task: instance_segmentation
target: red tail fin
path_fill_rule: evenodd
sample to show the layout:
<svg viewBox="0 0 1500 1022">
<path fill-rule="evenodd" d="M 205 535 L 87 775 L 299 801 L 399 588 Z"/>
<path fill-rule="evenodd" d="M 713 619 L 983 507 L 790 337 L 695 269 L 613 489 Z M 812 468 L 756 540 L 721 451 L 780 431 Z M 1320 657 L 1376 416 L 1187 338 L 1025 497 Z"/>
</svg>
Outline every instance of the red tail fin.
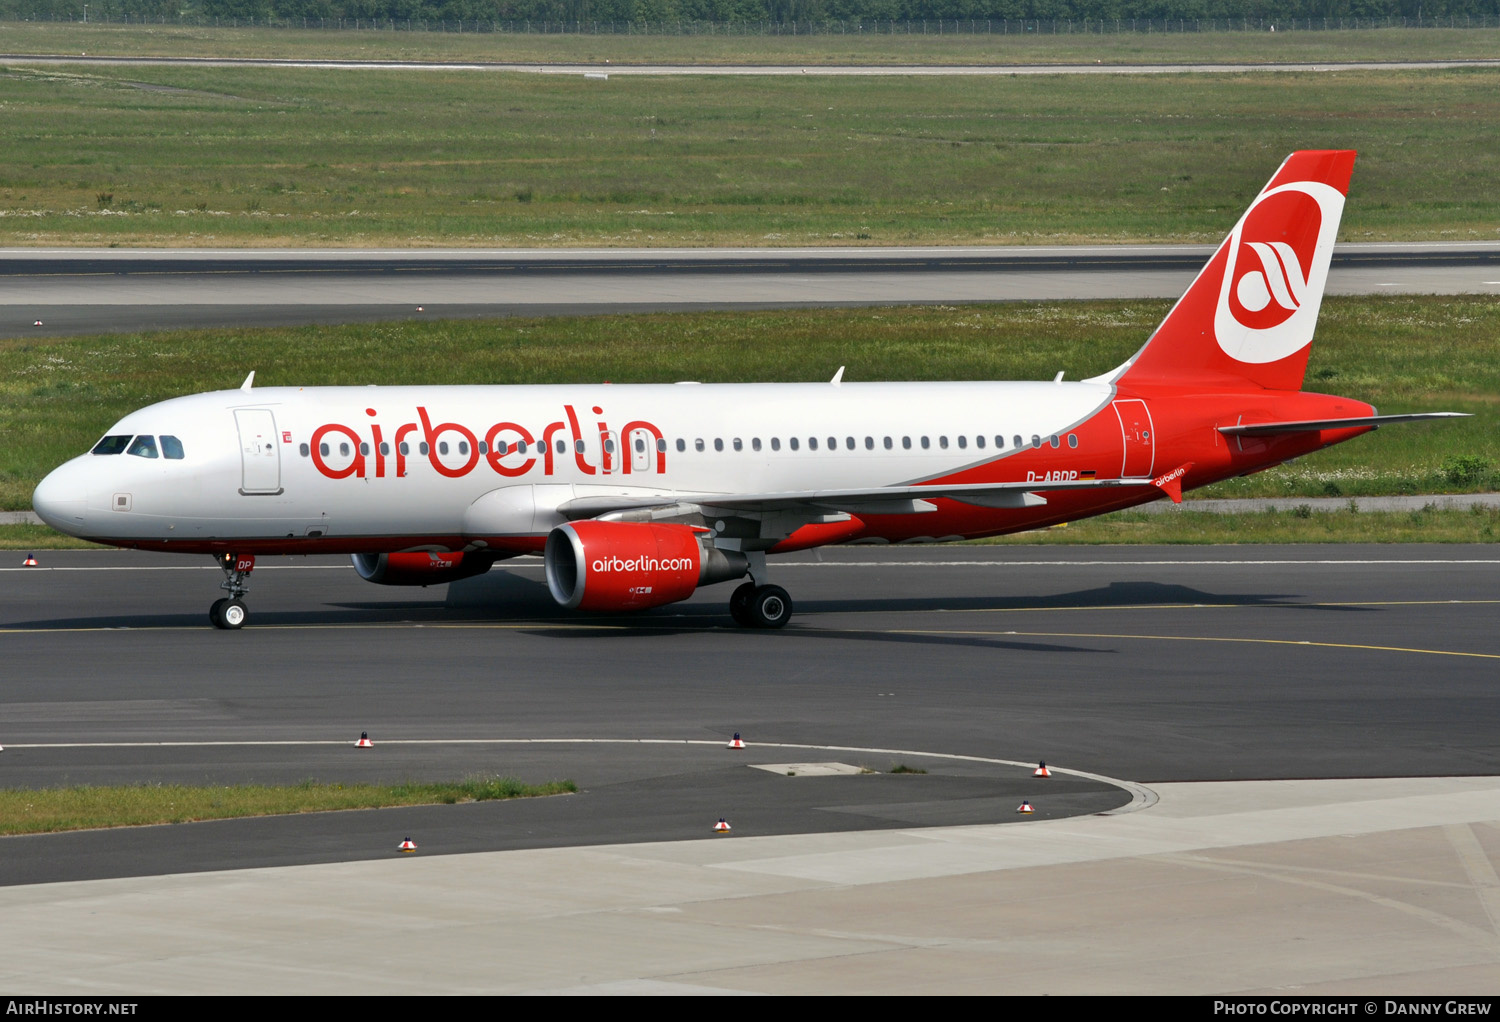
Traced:
<svg viewBox="0 0 1500 1022">
<path fill-rule="evenodd" d="M 1245 381 L 1269 389 L 1295 391 L 1301 386 L 1356 152 L 1347 151 L 1299 151 L 1288 157 L 1201 272 L 1118 379 L 1121 384 L 1194 381 L 1242 386 Z"/>
</svg>

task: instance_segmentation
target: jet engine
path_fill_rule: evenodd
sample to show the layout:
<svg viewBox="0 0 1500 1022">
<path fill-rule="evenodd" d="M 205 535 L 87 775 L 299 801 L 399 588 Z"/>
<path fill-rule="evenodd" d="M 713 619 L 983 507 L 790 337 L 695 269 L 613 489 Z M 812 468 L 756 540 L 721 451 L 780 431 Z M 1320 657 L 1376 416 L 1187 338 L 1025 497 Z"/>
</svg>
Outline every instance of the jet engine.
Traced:
<svg viewBox="0 0 1500 1022">
<path fill-rule="evenodd" d="M 684 525 L 590 520 L 560 525 L 549 533 L 544 552 L 546 577 L 552 597 L 565 608 L 601 611 L 628 611 L 660 606 L 688 598 L 700 586 L 741 577 L 749 571 L 749 561 L 742 552 L 720 550 L 709 542 L 707 531 Z"/>
<path fill-rule="evenodd" d="M 397 552 L 374 554 L 353 554 L 352 560 L 356 570 L 364 580 L 379 584 L 397 586 L 430 585 L 452 582 L 487 572 L 494 563 L 492 556 L 459 552 Z"/>
</svg>

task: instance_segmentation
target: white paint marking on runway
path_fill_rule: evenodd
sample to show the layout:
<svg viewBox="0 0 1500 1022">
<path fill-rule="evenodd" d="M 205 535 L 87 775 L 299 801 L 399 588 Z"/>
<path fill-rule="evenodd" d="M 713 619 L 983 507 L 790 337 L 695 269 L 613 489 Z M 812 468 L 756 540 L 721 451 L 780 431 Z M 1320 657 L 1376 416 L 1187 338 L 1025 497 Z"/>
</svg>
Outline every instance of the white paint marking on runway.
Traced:
<svg viewBox="0 0 1500 1022">
<path fill-rule="evenodd" d="M 535 745 L 558 744 L 591 745 L 662 745 L 727 747 L 723 739 L 704 740 L 639 738 L 635 739 L 563 738 L 530 739 L 526 738 L 494 739 L 407 739 L 381 740 L 377 746 L 486 745 Z M 10 749 L 137 748 L 185 748 L 284 746 L 337 746 L 354 747 L 354 742 L 335 740 L 236 740 L 190 742 L 186 741 L 11 744 Z M 755 749 L 786 749 L 917 757 L 1033 769 L 1032 762 L 957 754 L 937 753 L 918 750 L 755 742 L 748 747 Z M 1151 807 L 1159 800 L 1156 793 L 1144 785 L 1099 774 L 1049 765 L 1051 773 L 1091 780 L 1121 788 L 1132 795 L 1131 803 L 1102 815 L 1115 815 Z"/>
</svg>

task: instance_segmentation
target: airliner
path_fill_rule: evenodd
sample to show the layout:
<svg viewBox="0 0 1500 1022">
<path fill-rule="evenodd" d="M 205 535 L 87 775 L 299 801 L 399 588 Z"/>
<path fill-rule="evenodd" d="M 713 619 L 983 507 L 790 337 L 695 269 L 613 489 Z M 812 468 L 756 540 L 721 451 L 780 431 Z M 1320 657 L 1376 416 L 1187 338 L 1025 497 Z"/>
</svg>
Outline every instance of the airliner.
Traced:
<svg viewBox="0 0 1500 1022">
<path fill-rule="evenodd" d="M 1454 412 L 1381 416 L 1365 401 L 1300 391 L 1355 157 L 1353 151 L 1298 151 L 1287 158 L 1141 349 L 1113 371 L 1080 381 L 884 383 L 822 382 L 801 384 L 255 387 L 253 371 L 240 388 L 169 399 L 124 416 L 89 451 L 52 471 L 36 488 L 32 506 L 45 523 L 67 534 L 118 547 L 212 555 L 225 575 L 208 617 L 218 629 L 245 625 L 248 582 L 259 555 L 348 553 L 360 578 L 383 585 L 431 585 L 475 576 L 508 558 L 541 555 L 551 597 L 564 607 L 589 612 L 635 611 L 685 600 L 701 586 L 742 579 L 729 598 L 729 615 L 742 627 L 781 628 L 794 613 L 791 595 L 769 581 L 768 556 L 830 544 L 939 542 L 1015 533 L 1122 509 L 1270 467 L 1391 423 L 1450 417 Z"/>
</svg>

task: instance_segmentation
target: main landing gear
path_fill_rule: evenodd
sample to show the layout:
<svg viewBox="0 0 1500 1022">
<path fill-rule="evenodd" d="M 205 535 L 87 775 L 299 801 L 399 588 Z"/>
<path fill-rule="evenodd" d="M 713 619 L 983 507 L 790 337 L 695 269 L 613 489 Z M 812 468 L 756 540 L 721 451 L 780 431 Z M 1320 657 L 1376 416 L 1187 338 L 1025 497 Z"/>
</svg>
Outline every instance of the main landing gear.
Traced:
<svg viewBox="0 0 1500 1022">
<path fill-rule="evenodd" d="M 730 600 L 730 614 L 740 626 L 773 629 L 782 628 L 791 619 L 793 608 L 792 600 L 786 590 L 776 585 L 758 585 L 753 581 L 742 584 L 734 591 Z"/>
<path fill-rule="evenodd" d="M 247 578 L 254 566 L 254 555 L 220 554 L 217 559 L 226 579 L 219 586 L 231 595 L 216 601 L 211 605 L 208 617 L 214 627 L 229 630 L 237 630 L 245 624 L 248 616 L 248 609 L 242 598 L 248 593 Z"/>
</svg>

